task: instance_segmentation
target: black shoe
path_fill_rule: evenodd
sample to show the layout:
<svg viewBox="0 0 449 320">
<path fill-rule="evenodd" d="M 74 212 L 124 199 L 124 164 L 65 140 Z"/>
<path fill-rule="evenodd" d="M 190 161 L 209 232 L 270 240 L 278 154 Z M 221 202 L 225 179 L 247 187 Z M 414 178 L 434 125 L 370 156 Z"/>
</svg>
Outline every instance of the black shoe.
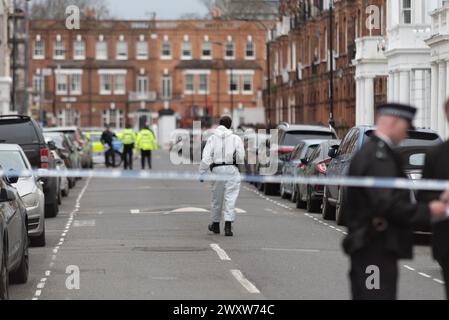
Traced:
<svg viewBox="0 0 449 320">
<path fill-rule="evenodd" d="M 234 236 L 233 235 L 232 228 L 232 222 L 226 222 L 225 225 L 225 236 L 230 237 Z"/>
<path fill-rule="evenodd" d="M 220 232 L 220 228 L 219 223 L 213 223 L 208 226 L 209 231 L 214 232 L 212 233 L 219 234 Z"/>
</svg>

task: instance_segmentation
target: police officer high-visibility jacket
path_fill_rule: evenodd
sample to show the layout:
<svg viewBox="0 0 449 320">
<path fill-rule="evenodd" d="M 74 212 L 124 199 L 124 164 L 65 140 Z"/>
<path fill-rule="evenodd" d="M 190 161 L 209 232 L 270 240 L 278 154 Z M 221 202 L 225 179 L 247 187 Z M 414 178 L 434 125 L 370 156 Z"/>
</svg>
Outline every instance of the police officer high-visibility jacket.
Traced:
<svg viewBox="0 0 449 320">
<path fill-rule="evenodd" d="M 138 133 L 137 138 L 136 147 L 144 151 L 155 150 L 157 150 L 157 143 L 155 138 L 154 135 L 151 130 L 147 129 L 143 129 Z"/>
<path fill-rule="evenodd" d="M 119 138 L 121 142 L 125 145 L 135 144 L 136 142 L 136 135 L 132 129 L 125 129 L 119 134 Z"/>
</svg>

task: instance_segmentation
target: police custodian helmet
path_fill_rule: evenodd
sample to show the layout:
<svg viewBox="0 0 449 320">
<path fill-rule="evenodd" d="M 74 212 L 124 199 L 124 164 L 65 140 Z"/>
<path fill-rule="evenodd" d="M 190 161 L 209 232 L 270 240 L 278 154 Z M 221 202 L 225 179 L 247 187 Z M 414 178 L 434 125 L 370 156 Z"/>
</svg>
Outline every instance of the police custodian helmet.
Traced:
<svg viewBox="0 0 449 320">
<path fill-rule="evenodd" d="M 410 125 L 413 130 L 413 121 L 417 112 L 417 110 L 415 107 L 408 105 L 396 103 L 385 103 L 387 104 L 382 104 L 377 107 L 377 114 L 380 115 L 386 115 L 398 117 L 406 120 L 409 121 Z"/>
</svg>

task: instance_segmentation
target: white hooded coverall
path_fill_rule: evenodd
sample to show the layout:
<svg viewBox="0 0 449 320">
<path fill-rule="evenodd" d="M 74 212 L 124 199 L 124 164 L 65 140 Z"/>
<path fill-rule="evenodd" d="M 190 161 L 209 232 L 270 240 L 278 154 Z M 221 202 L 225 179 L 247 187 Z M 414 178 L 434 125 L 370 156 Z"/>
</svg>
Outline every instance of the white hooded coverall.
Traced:
<svg viewBox="0 0 449 320">
<path fill-rule="evenodd" d="M 237 164 L 244 164 L 244 148 L 242 140 L 230 130 L 223 126 L 219 126 L 211 137 L 207 141 L 206 145 L 203 151 L 203 155 L 199 170 L 201 175 L 207 174 L 212 164 L 219 164 L 226 163 L 227 165 L 213 168 L 213 174 L 231 176 L 225 181 L 214 181 L 212 185 L 212 206 L 211 214 L 212 222 L 221 222 L 222 211 L 226 222 L 234 222 L 235 218 L 235 206 L 240 190 L 240 174 L 238 168 L 234 165 L 234 155 Z"/>
</svg>

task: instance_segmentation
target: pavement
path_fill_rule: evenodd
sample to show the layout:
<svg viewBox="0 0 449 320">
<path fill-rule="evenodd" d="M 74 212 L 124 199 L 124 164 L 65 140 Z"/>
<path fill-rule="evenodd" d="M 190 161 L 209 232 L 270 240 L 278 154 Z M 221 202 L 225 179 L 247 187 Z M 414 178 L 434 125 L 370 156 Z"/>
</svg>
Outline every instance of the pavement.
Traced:
<svg viewBox="0 0 449 320">
<path fill-rule="evenodd" d="M 348 260 L 340 248 L 345 230 L 334 223 L 321 220 L 321 216 L 296 209 L 294 204 L 279 197 L 268 197 L 258 192 L 252 185 L 243 183 L 237 206 L 238 210 L 233 237 L 212 234 L 208 231 L 210 198 L 210 184 L 191 181 L 153 181 L 91 178 L 81 180 L 65 200 L 56 219 L 46 219 L 47 247 L 30 249 L 30 276 L 27 284 L 10 286 L 11 299 L 60 300 L 85 299 L 165 299 L 176 300 L 285 299 L 290 300 L 307 299 L 349 299 Z M 429 245 L 415 246 L 415 259 L 400 262 L 399 299 L 444 299 L 444 290 L 438 265 L 431 258 Z M 196 165 L 173 166 L 169 162 L 167 152 L 159 151 L 154 154 L 154 170 L 198 170 Z"/>
</svg>

